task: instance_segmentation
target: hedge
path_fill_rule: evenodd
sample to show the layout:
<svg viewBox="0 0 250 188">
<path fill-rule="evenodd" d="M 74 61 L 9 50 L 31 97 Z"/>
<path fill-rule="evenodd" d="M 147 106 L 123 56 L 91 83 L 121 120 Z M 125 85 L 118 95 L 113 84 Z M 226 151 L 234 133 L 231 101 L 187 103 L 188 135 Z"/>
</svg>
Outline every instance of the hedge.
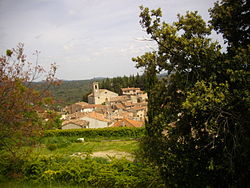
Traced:
<svg viewBox="0 0 250 188">
<path fill-rule="evenodd" d="M 76 129 L 56 130 L 46 130 L 44 135 L 45 137 L 56 136 L 74 136 L 87 138 L 106 137 L 122 137 L 139 138 L 143 136 L 145 128 L 122 127 L 111 127 L 107 128 L 89 129 Z"/>
</svg>

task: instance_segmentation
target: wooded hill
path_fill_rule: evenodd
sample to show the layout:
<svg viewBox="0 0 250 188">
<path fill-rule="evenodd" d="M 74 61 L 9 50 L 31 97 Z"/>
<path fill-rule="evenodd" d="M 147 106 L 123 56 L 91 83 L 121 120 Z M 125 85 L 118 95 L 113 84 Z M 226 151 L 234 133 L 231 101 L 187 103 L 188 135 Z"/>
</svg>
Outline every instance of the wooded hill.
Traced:
<svg viewBox="0 0 250 188">
<path fill-rule="evenodd" d="M 107 89 L 115 92 L 119 94 L 121 94 L 121 88 L 130 87 L 138 87 L 142 89 L 143 90 L 145 90 L 145 76 L 137 74 L 135 77 L 135 75 L 119 77 L 109 78 L 96 78 L 88 80 L 83 80 L 61 81 L 60 85 L 52 86 L 50 86 L 49 90 L 58 102 L 59 106 L 64 106 L 80 101 L 86 101 L 87 103 L 87 96 L 91 93 L 92 89 L 92 84 L 94 81 L 98 81 L 100 85 L 99 84 L 100 88 L 102 88 Z M 39 90 L 42 90 L 42 88 L 47 87 L 43 82 L 36 82 L 38 83 L 33 83 L 33 86 Z"/>
</svg>

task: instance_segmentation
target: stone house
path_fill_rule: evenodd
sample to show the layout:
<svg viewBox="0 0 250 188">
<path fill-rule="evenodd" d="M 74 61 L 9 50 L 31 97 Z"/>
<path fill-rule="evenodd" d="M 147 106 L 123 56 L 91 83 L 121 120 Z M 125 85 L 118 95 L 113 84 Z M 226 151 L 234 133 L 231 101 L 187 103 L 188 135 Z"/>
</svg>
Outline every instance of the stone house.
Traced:
<svg viewBox="0 0 250 188">
<path fill-rule="evenodd" d="M 74 113 L 65 115 L 64 121 L 65 120 L 67 120 L 78 119 L 84 116 L 85 116 L 86 113 L 82 112 L 76 112 Z"/>
<path fill-rule="evenodd" d="M 146 117 L 147 111 L 148 110 L 144 107 L 137 106 L 133 107 L 127 110 L 129 112 L 133 113 L 133 119 L 139 121 L 144 121 Z"/>
<path fill-rule="evenodd" d="M 77 129 L 88 128 L 89 124 L 90 123 L 84 120 L 77 119 L 73 119 L 73 120 L 64 121 L 62 124 L 62 129 Z"/>
<path fill-rule="evenodd" d="M 124 118 L 133 119 L 133 113 L 131 112 L 129 112 L 121 110 L 115 110 L 111 115 L 109 118 L 113 121 L 118 120 L 120 120 Z"/>
<path fill-rule="evenodd" d="M 143 92 L 139 89 L 141 88 L 137 88 L 131 87 L 133 88 L 122 88 L 121 91 L 122 89 L 122 94 L 125 95 L 138 95 L 142 93 Z"/>
<path fill-rule="evenodd" d="M 104 115 L 96 112 L 90 112 L 92 113 L 88 113 L 84 115 L 84 116 L 79 119 L 87 121 L 89 122 L 89 124 L 88 128 L 102 128 L 107 127 L 111 125 L 112 121 L 108 119 L 106 119 Z"/>
<path fill-rule="evenodd" d="M 85 106 L 89 104 L 85 102 L 77 102 L 79 103 L 75 103 L 65 107 L 63 110 L 65 112 L 71 114 L 77 112 L 82 112 L 82 110 L 84 107 Z"/>
<path fill-rule="evenodd" d="M 94 82 L 92 88 L 92 92 L 89 96 L 88 94 L 88 103 L 91 104 L 100 104 L 107 103 L 111 100 L 110 99 L 118 96 L 118 94 L 114 92 L 110 91 L 106 89 L 99 89 L 99 85 L 98 82 Z"/>
</svg>

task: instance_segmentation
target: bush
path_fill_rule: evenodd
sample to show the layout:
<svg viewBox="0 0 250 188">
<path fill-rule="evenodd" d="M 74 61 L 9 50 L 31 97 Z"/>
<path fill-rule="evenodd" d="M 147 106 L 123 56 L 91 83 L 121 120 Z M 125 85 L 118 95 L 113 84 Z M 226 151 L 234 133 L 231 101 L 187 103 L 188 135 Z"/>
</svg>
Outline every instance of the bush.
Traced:
<svg viewBox="0 0 250 188">
<path fill-rule="evenodd" d="M 66 138 L 62 137 L 58 137 L 54 136 L 55 137 L 50 137 L 43 140 L 43 141 L 45 144 L 48 150 L 49 149 L 51 151 L 53 151 L 59 148 L 64 148 L 70 145 L 71 144 L 71 140 L 69 140 Z"/>
<path fill-rule="evenodd" d="M 25 176 L 25 180 L 34 183 L 51 184 L 69 184 L 88 185 L 96 187 L 163 187 L 162 181 L 159 179 L 159 175 L 157 169 L 147 164 L 131 162 L 124 159 L 114 159 L 110 161 L 104 161 L 99 159 L 91 158 L 87 156 L 85 159 L 76 158 L 64 158 L 58 155 L 56 156 L 41 156 L 38 158 L 32 158 L 26 162 L 26 163 L 23 167 L 23 173 Z"/>
<path fill-rule="evenodd" d="M 109 128 L 88 129 L 78 129 L 58 130 L 49 130 L 45 131 L 45 137 L 58 136 L 66 136 L 70 137 L 74 136 L 86 138 L 101 138 L 99 137 L 108 138 L 119 138 L 123 137 L 136 138 L 140 138 L 143 136 L 145 128 L 141 128 L 121 127 L 112 128 L 110 126 Z"/>
</svg>

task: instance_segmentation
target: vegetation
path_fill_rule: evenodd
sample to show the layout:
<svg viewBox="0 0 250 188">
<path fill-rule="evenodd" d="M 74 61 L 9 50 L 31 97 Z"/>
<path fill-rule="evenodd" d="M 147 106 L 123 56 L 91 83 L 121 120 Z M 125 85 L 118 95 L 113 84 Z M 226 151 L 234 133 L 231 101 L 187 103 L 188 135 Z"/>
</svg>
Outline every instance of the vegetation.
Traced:
<svg viewBox="0 0 250 188">
<path fill-rule="evenodd" d="M 40 156 L 39 158 L 35 158 L 31 159 L 24 167 L 23 172 L 27 180 L 35 182 L 44 183 L 59 183 L 72 184 L 91 185 L 95 187 L 140 187 L 150 185 L 153 187 L 159 187 L 160 183 L 158 179 L 156 171 L 152 167 L 143 165 L 139 163 L 133 163 L 126 160 L 115 160 L 115 159 L 110 162 L 106 161 L 99 162 L 96 160 L 89 157 L 84 159 L 74 158 L 62 158 L 59 156 Z"/>
<path fill-rule="evenodd" d="M 122 94 L 121 88 L 132 87 L 138 87 L 142 89 L 143 91 L 145 88 L 145 76 L 143 75 L 141 76 L 137 74 L 138 75 L 134 76 L 135 75 L 119 77 L 109 78 L 101 79 L 103 78 L 86 80 L 64 81 L 60 81 L 60 84 L 56 85 L 51 85 L 50 87 L 42 82 L 35 82 L 31 84 L 33 88 L 37 89 L 38 90 L 43 90 L 47 87 L 51 94 L 54 98 L 55 98 L 57 102 L 56 105 L 62 107 L 76 102 L 83 101 L 87 102 L 88 100 L 88 96 L 92 91 L 92 84 L 95 80 L 96 81 L 100 82 L 100 88 L 102 88 L 110 90 L 119 94 Z"/>
<path fill-rule="evenodd" d="M 111 150 L 117 152 L 125 152 L 129 154 L 134 154 L 138 152 L 139 146 L 138 141 L 132 140 L 118 140 L 114 141 L 110 140 L 89 141 L 79 142 L 77 141 L 77 137 L 70 137 L 72 138 L 64 137 L 48 137 L 50 138 L 43 139 L 41 142 L 41 146 L 36 148 L 34 151 L 37 155 L 52 155 L 59 154 L 66 157 L 79 152 L 86 154 L 86 153 L 91 154 L 94 152 L 104 151 L 108 151 Z"/>
<path fill-rule="evenodd" d="M 184 16 L 178 15 L 178 20 L 171 25 L 161 20 L 162 13 L 160 9 L 150 11 L 148 8 L 141 7 L 140 24 L 158 45 L 157 51 L 149 52 L 140 57 L 133 58 L 138 67 L 144 67 L 147 78 L 147 90 L 149 98 L 148 122 L 146 124 L 146 135 L 142 144 L 144 155 L 154 162 L 160 169 L 166 185 L 173 187 L 246 187 L 249 183 L 248 173 L 250 173 L 249 158 L 250 131 L 249 126 L 249 101 L 249 54 L 250 50 L 249 41 L 249 22 L 245 19 L 249 18 L 249 5 L 247 1 L 222 0 L 221 3 L 216 3 L 214 8 L 210 10 L 212 21 L 208 26 L 196 12 L 189 12 Z M 209 38 L 213 27 L 223 35 L 228 47 L 227 52 L 223 53 L 219 44 Z M 156 75 L 162 71 L 167 72 L 166 77 L 160 80 Z"/>
<path fill-rule="evenodd" d="M 37 64 L 33 68 L 26 60 L 21 43 L 16 49 L 8 50 L 0 59 L 0 182 L 15 180 L 37 184 L 66 184 L 99 187 L 230 187 L 247 187 L 250 183 L 248 177 L 250 173 L 250 129 L 249 108 L 250 104 L 249 59 L 250 50 L 249 37 L 249 3 L 245 0 L 220 0 L 210 11 L 211 18 L 209 26 L 196 12 L 188 12 L 183 16 L 179 15 L 176 22 L 169 24 L 161 20 L 162 14 L 161 9 L 150 10 L 141 6 L 140 22 L 142 27 L 158 45 L 158 49 L 133 59 L 137 64 L 137 68 L 142 67 L 145 71 L 142 76 L 119 77 L 111 79 L 106 79 L 101 82 L 101 88 L 106 88 L 119 93 L 121 87 L 139 87 L 146 90 L 148 94 L 148 117 L 145 128 L 117 128 L 62 130 L 47 130 L 53 127 L 57 127 L 60 122 L 59 116 L 54 110 L 55 105 L 48 92 L 48 88 L 67 102 L 77 100 L 82 94 L 75 85 L 70 95 L 75 98 L 63 98 L 67 95 L 65 88 L 72 88 L 72 84 L 65 82 L 63 91 L 55 87 L 49 87 L 55 80 L 56 65 L 52 65 L 51 70 L 47 72 Z M 137 154 L 134 161 L 114 158 L 90 157 L 92 152 L 113 150 Z M 210 38 L 212 29 L 223 35 L 227 48 L 226 52 L 221 51 L 221 46 Z M 34 80 L 44 74 L 46 82 L 34 83 Z M 85 142 L 76 141 L 79 137 L 84 138 Z M 81 81 L 75 81 L 76 86 L 82 85 Z M 140 148 L 136 139 L 141 140 Z M 74 155 L 76 152 L 85 155 Z M 90 85 L 83 90 L 90 89 Z M 77 98 L 73 93 L 78 93 Z M 163 72 L 167 74 L 159 76 Z M 38 87 L 40 92 L 36 91 Z"/>
<path fill-rule="evenodd" d="M 24 53 L 23 44 L 19 44 L 16 49 L 8 50 L 6 51 L 6 55 L 0 56 L 0 150 L 2 151 L 9 152 L 12 156 L 14 161 L 19 156 L 19 148 L 25 145 L 33 145 L 37 137 L 41 135 L 44 128 L 49 128 L 49 126 L 53 125 L 53 119 L 56 119 L 57 115 L 50 107 L 53 101 L 49 96 L 46 89 L 40 93 L 33 89 L 32 90 L 31 84 L 34 80 L 43 76 L 47 84 L 52 84 L 55 80 L 56 65 L 52 65 L 50 70 L 47 73 L 42 67 L 37 64 L 32 68 L 32 64 L 27 62 Z M 45 118 L 49 121 L 44 121 Z"/>
<path fill-rule="evenodd" d="M 0 155 L 0 181 L 4 187 L 9 184 L 3 183 L 10 180 L 21 181 L 23 185 L 37 186 L 46 185 L 58 185 L 63 186 L 76 185 L 90 187 L 141 187 L 145 186 L 152 187 L 164 187 L 159 175 L 158 169 L 149 163 L 144 163 L 134 160 L 136 154 L 139 149 L 139 145 L 138 141 L 130 139 L 141 137 L 145 129 L 127 128 L 121 128 L 86 129 L 80 130 L 47 130 L 44 135 L 39 141 L 31 154 L 21 156 L 13 164 L 13 159 L 8 152 L 3 151 Z M 122 153 L 124 157 L 119 159 L 108 154 L 112 151 L 116 154 Z M 80 136 L 84 136 L 85 142 L 80 142 L 77 140 Z M 95 156 L 96 151 L 98 153 L 102 152 L 104 156 Z M 22 150 L 29 150 L 30 146 L 24 146 Z M 118 140 L 109 140 L 114 138 Z"/>
<path fill-rule="evenodd" d="M 49 136 L 47 137 L 54 136 L 69 136 L 67 137 L 76 136 L 86 138 L 107 138 L 107 139 L 111 138 L 115 138 L 115 137 L 119 138 L 123 137 L 130 138 L 140 138 L 144 133 L 144 128 L 124 127 L 107 127 L 109 128 L 90 129 L 76 129 L 56 130 L 49 130 L 45 131 L 45 136 Z"/>
<path fill-rule="evenodd" d="M 63 107 L 70 104 L 81 101 L 83 100 L 83 96 L 87 94 L 91 91 L 92 85 L 93 80 L 79 80 L 75 81 L 60 81 L 60 84 L 58 85 L 54 85 L 49 87 L 49 91 L 50 91 L 52 96 L 56 99 L 57 103 L 57 105 L 59 105 Z M 35 82 L 37 83 L 32 83 L 33 87 L 37 89 L 38 90 L 43 90 L 43 89 L 48 86 L 45 85 L 41 82 Z"/>
<path fill-rule="evenodd" d="M 100 84 L 100 88 L 104 88 L 110 90 L 119 94 L 120 96 L 122 93 L 121 87 L 122 88 L 133 87 L 137 87 L 143 89 L 141 90 L 145 90 L 145 76 L 143 75 L 140 76 L 138 73 L 135 77 L 134 75 L 128 77 L 126 76 L 121 77 L 107 78 L 101 81 Z"/>
<path fill-rule="evenodd" d="M 150 187 L 164 187 L 159 175 L 157 168 L 152 166 L 148 163 L 144 163 L 137 161 L 133 161 L 123 158 L 119 159 L 110 156 L 109 158 L 97 157 L 91 156 L 92 152 L 109 151 L 125 152 L 134 154 L 138 149 L 138 142 L 133 140 L 131 141 L 121 141 L 89 142 L 77 143 L 77 137 L 46 137 L 41 140 L 39 148 L 38 145 L 32 154 L 32 155 L 21 158 L 18 162 L 20 163 L 12 163 L 12 162 L 6 153 L 1 153 L 0 164 L 0 182 L 8 181 L 9 178 L 32 184 L 37 184 L 54 185 L 75 185 L 91 187 L 141 187 L 145 186 Z M 51 144 L 55 144 L 55 146 L 60 146 L 53 149 L 49 148 Z M 44 143 L 47 147 L 42 147 Z"/>
</svg>

